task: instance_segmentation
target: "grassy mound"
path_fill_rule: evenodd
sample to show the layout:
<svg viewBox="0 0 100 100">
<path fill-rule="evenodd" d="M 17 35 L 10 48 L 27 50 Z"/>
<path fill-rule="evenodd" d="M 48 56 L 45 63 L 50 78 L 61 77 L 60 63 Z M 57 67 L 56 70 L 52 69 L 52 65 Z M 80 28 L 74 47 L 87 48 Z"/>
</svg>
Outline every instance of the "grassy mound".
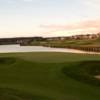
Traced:
<svg viewBox="0 0 100 100">
<path fill-rule="evenodd" d="M 100 61 L 83 61 L 81 62 L 76 62 L 72 64 L 67 67 L 64 67 L 62 71 L 63 71 L 64 74 L 73 78 L 80 81 L 94 85 L 99 86 L 100 86 L 100 77 L 99 79 L 100 73 Z"/>
<path fill-rule="evenodd" d="M 1 57 L 0 60 L 0 65 L 5 65 L 12 64 L 16 62 L 16 60 L 13 56 L 13 58 L 9 57 Z"/>
<path fill-rule="evenodd" d="M 39 96 L 35 96 L 25 93 L 21 92 L 17 90 L 6 88 L 0 88 L 0 100 L 51 100 L 45 97 Z"/>
</svg>

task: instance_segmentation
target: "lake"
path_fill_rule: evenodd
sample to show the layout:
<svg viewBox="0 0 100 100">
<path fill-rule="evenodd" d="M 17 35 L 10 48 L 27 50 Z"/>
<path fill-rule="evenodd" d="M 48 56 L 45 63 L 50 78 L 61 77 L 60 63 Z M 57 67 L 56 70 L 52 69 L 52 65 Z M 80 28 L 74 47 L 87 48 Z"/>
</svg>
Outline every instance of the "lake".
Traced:
<svg viewBox="0 0 100 100">
<path fill-rule="evenodd" d="M 90 52 L 86 52 L 78 50 L 71 49 L 65 48 L 53 48 L 49 47 L 37 46 L 27 46 L 13 45 L 0 45 L 0 53 L 10 53 L 23 52 L 61 52 L 74 53 L 92 53 Z"/>
</svg>

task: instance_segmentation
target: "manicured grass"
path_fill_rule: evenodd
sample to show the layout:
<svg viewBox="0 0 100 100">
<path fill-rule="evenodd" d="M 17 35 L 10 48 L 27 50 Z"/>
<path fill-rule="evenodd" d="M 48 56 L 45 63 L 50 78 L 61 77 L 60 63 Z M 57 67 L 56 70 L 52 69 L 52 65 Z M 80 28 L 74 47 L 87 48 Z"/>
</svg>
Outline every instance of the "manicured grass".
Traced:
<svg viewBox="0 0 100 100">
<path fill-rule="evenodd" d="M 100 60 L 100 55 L 95 55 L 77 54 L 57 53 L 12 53 L 8 54 L 0 54 L 0 60 L 2 57 L 3 61 L 0 61 L 0 100 L 25 100 L 26 97 L 26 100 L 100 100 L 100 87 L 98 86 L 93 86 L 83 82 L 78 81 L 66 75 L 62 72 L 62 70 L 64 67 L 68 67 L 72 65 L 71 63 L 75 62 L 91 60 Z M 2 62 L 8 62 L 6 64 Z M 9 60 L 11 61 L 7 61 L 7 59 Z M 4 92 L 1 91 L 3 90 Z M 16 96 L 17 94 L 17 98 Z"/>
<path fill-rule="evenodd" d="M 71 54 L 67 53 L 54 52 L 50 53 L 52 52 L 43 52 L 45 53 L 41 52 L 35 52 L 31 53 L 12 53 L 0 54 L 0 57 L 15 57 L 26 60 L 39 63 L 56 63 L 69 62 L 76 61 L 91 60 L 100 60 L 100 55 L 94 54 L 93 55 L 89 54 L 73 54 L 69 53 Z"/>
</svg>

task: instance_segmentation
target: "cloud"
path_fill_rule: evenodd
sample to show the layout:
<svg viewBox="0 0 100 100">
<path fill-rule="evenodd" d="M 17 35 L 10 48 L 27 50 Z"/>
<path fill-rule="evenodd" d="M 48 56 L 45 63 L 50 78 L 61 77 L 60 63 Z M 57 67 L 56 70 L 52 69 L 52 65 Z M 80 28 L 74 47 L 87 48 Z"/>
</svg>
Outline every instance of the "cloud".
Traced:
<svg viewBox="0 0 100 100">
<path fill-rule="evenodd" d="M 64 25 L 54 25 L 56 24 L 48 25 L 40 25 L 41 28 L 56 29 L 65 29 L 70 30 L 80 28 L 84 29 L 82 28 L 86 29 L 91 28 L 99 28 L 100 26 L 100 20 L 85 20 L 87 21 L 84 21 L 80 22 L 82 21 L 75 23 L 73 23 L 69 24 L 71 23 Z"/>
<path fill-rule="evenodd" d="M 54 24 L 50 25 L 40 25 L 40 27 L 44 29 L 45 31 L 46 29 L 46 33 L 52 33 L 50 34 L 55 33 L 60 33 L 58 34 L 63 33 L 67 33 L 65 34 L 70 33 L 74 33 L 78 34 L 81 33 L 79 34 L 83 33 L 81 34 L 91 33 L 95 33 L 100 32 L 100 19 L 95 19 L 93 20 L 89 20 L 81 21 L 74 23 L 70 23 L 62 25 L 58 25 Z"/>
</svg>

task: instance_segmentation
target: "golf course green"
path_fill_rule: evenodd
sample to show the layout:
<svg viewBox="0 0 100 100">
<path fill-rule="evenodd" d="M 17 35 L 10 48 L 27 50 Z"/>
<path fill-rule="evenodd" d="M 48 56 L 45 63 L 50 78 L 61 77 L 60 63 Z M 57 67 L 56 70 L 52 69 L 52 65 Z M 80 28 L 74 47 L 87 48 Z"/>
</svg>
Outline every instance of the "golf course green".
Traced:
<svg viewBox="0 0 100 100">
<path fill-rule="evenodd" d="M 0 56 L 0 100 L 100 100 L 100 80 L 93 76 L 100 75 L 100 55 L 90 54 L 75 54 L 67 53 L 51 52 L 53 53 L 47 52 L 35 52 L 33 53 L 1 53 Z"/>
</svg>

